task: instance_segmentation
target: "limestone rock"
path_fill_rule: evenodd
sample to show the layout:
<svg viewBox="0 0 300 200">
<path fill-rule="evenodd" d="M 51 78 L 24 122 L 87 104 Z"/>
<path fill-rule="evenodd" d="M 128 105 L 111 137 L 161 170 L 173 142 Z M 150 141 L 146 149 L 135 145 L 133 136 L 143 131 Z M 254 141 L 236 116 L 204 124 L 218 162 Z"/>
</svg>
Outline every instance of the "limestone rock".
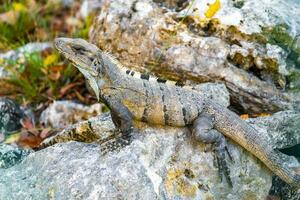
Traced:
<svg viewBox="0 0 300 200">
<path fill-rule="evenodd" d="M 75 198 L 88 199 L 114 198 L 129 199 L 159 199 L 163 198 L 170 199 L 205 199 L 209 198 L 222 199 L 262 199 L 266 197 L 271 183 L 270 173 L 254 158 L 240 149 L 236 144 L 229 143 L 229 150 L 235 162 L 228 162 L 231 170 L 231 177 L 233 181 L 233 189 L 226 182 L 224 178 L 221 183 L 217 169 L 214 165 L 214 158 L 212 152 L 204 148 L 203 144 L 193 141 L 187 129 L 163 128 L 153 128 L 149 127 L 135 135 L 132 144 L 118 151 L 102 154 L 98 145 L 73 142 L 58 144 L 29 155 L 25 161 L 20 164 L 5 170 L 0 170 L 0 198 L 4 197 L 8 199 L 34 197 L 40 199 L 52 197 L 58 199 L 71 199 Z"/>
<path fill-rule="evenodd" d="M 103 141 L 115 136 L 114 126 L 108 113 L 71 126 L 60 133 L 56 142 L 67 142 L 57 144 L 29 155 L 23 162 L 8 169 L 0 169 L 0 199 L 25 199 L 31 197 L 39 199 L 51 198 L 58 199 L 72 199 L 76 198 L 85 199 L 117 198 L 124 199 L 211 199 L 265 199 L 271 186 L 271 173 L 260 161 L 228 139 L 228 149 L 234 161 L 227 159 L 230 170 L 230 176 L 233 182 L 232 188 L 228 185 L 225 178 L 221 181 L 218 175 L 218 171 L 214 163 L 214 155 L 210 147 L 194 140 L 187 128 L 159 127 L 151 127 L 144 124 L 137 124 L 139 131 L 133 134 L 133 141 L 130 145 L 108 153 L 102 152 Z M 289 111 L 278 113 L 273 116 L 248 120 L 255 125 L 256 129 L 269 138 L 273 147 L 282 147 L 278 140 L 290 136 L 291 131 L 281 128 L 291 119 L 299 119 L 299 114 Z M 297 160 L 292 157 L 283 157 L 290 166 L 299 166 Z M 297 136 L 297 120 L 290 124 L 290 130 L 294 129 L 293 135 Z M 63 136 L 73 137 L 73 140 L 93 143 L 68 142 L 70 139 Z M 288 142 L 294 143 L 287 139 L 284 146 L 288 146 Z M 276 137 L 272 135 L 276 131 Z"/>
<path fill-rule="evenodd" d="M 58 129 L 60 129 L 80 121 L 89 119 L 90 118 L 97 115 L 101 114 L 102 110 L 102 105 L 98 103 L 90 106 L 86 106 L 81 104 L 70 101 L 54 101 L 50 106 L 41 113 L 40 119 L 40 123 L 45 125 L 46 127 L 50 127 Z"/>
<path fill-rule="evenodd" d="M 300 144 L 300 113 L 296 111 L 283 111 L 274 114 L 274 115 L 267 117 L 260 117 L 252 119 L 249 119 L 246 121 L 256 128 L 260 133 L 268 136 L 267 139 L 269 144 L 274 148 L 281 149 L 290 147 L 295 145 Z"/>
<path fill-rule="evenodd" d="M 278 86 L 285 86 L 285 81 L 282 77 L 285 71 L 284 55 L 279 54 L 283 51 L 275 51 L 275 47 L 269 48 L 265 45 L 259 44 L 262 50 L 263 55 L 259 54 L 253 57 L 257 60 L 253 70 L 248 72 L 230 60 L 230 52 L 234 53 L 231 47 L 243 41 L 247 41 L 247 36 L 241 37 L 238 30 L 236 34 L 226 30 L 223 31 L 225 35 L 210 33 L 210 29 L 214 29 L 214 25 L 208 23 L 206 27 L 202 27 L 191 18 L 181 23 L 182 15 L 183 11 L 178 11 L 162 6 L 164 4 L 144 0 L 114 1 L 105 0 L 102 5 L 101 11 L 90 32 L 90 41 L 101 48 L 111 52 L 126 66 L 134 68 L 139 71 L 153 72 L 158 76 L 163 76 L 174 80 L 201 82 L 215 82 L 222 81 L 229 90 L 231 97 L 232 103 L 243 112 L 252 113 L 270 113 L 278 111 L 291 106 L 288 97 L 275 87 Z M 259 63 L 259 59 L 275 61 L 275 69 L 270 82 L 269 73 L 261 73 L 259 67 L 265 67 L 270 65 Z M 249 54 L 248 47 L 240 47 Z M 258 70 L 259 73 L 252 73 Z"/>
<path fill-rule="evenodd" d="M 19 163 L 28 155 L 33 151 L 31 150 L 18 148 L 18 147 L 13 146 L 5 144 L 0 144 L 0 168 L 1 168 L 5 169 L 13 166 Z"/>
<path fill-rule="evenodd" d="M 22 127 L 21 122 L 21 121 L 25 114 L 24 113 L 24 112 L 18 104 L 12 100 L 4 97 L 0 98 L 0 142 L 4 139 L 5 135 L 17 130 L 21 128 Z"/>
</svg>

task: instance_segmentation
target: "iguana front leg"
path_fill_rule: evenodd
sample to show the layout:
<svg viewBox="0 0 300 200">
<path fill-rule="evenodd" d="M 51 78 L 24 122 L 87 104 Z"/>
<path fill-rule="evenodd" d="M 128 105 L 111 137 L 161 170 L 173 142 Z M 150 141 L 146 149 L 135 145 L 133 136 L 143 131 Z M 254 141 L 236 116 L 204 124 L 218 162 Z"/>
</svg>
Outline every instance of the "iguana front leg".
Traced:
<svg viewBox="0 0 300 200">
<path fill-rule="evenodd" d="M 113 122 L 118 130 L 121 132 L 123 137 L 126 137 L 130 135 L 130 134 L 133 130 L 133 116 L 132 114 L 126 106 L 119 101 L 117 100 L 110 99 L 106 99 L 105 102 L 105 103 L 110 109 L 111 113 L 111 117 Z"/>
<path fill-rule="evenodd" d="M 198 118 L 194 121 L 193 126 L 192 133 L 196 139 L 205 143 L 210 143 L 214 144 L 214 148 L 216 155 L 217 163 L 218 165 L 219 175 L 222 181 L 222 174 L 224 174 L 226 178 L 228 183 L 232 186 L 232 182 L 230 178 L 230 172 L 227 164 L 225 159 L 226 145 L 226 140 L 223 134 L 214 129 L 213 122 L 213 116 L 210 115 L 205 113 L 201 113 Z"/>
</svg>

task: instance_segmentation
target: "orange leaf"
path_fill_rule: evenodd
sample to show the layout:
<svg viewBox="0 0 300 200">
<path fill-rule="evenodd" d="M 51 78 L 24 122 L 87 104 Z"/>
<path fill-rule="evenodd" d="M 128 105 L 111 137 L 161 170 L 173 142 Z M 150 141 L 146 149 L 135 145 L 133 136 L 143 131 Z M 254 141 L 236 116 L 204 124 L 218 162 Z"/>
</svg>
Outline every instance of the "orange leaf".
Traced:
<svg viewBox="0 0 300 200">
<path fill-rule="evenodd" d="M 240 115 L 240 118 L 244 120 L 249 118 L 249 114 L 244 114 Z"/>
<path fill-rule="evenodd" d="M 49 77 L 50 80 L 56 81 L 60 79 L 61 75 L 61 73 L 59 72 L 54 72 L 50 73 L 48 77 Z"/>
<path fill-rule="evenodd" d="M 39 133 L 35 130 L 27 131 L 29 130 L 23 130 L 21 134 L 20 139 L 18 141 L 18 145 L 19 145 L 23 147 L 27 147 L 34 148 L 39 146 L 42 141 L 43 140 L 39 137 Z"/>
<path fill-rule="evenodd" d="M 60 91 L 61 96 L 64 96 L 67 92 L 68 91 L 74 87 L 75 87 L 82 84 L 82 82 L 78 82 L 74 83 L 71 83 L 61 88 Z"/>
<path fill-rule="evenodd" d="M 53 134 L 53 130 L 52 132 L 51 128 L 45 128 L 45 130 L 44 128 L 40 134 L 40 138 L 44 139 L 52 135 Z"/>
</svg>

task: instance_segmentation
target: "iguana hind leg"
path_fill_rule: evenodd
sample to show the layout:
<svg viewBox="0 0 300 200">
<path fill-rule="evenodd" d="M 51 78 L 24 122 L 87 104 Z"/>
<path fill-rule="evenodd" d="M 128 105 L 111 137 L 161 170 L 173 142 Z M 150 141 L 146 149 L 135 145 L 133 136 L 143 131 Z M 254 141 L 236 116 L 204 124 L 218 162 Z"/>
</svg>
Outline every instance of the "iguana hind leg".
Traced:
<svg viewBox="0 0 300 200">
<path fill-rule="evenodd" d="M 192 133 L 196 139 L 205 143 L 211 143 L 214 145 L 215 157 L 218 165 L 219 175 L 222 181 L 223 174 L 224 174 L 226 178 L 229 185 L 233 185 L 230 176 L 230 171 L 226 162 L 225 157 L 225 153 L 227 149 L 226 146 L 226 140 L 223 134 L 222 134 L 213 128 L 213 120 L 212 116 L 208 114 L 203 113 L 199 115 L 199 117 L 194 121 L 193 126 Z M 232 157 L 229 154 L 230 158 Z"/>
</svg>

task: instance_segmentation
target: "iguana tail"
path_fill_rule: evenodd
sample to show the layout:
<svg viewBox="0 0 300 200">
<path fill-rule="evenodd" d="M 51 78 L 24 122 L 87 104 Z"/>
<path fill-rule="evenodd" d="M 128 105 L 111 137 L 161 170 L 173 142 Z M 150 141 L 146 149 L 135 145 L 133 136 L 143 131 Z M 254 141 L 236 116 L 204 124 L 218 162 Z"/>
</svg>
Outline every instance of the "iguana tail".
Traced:
<svg viewBox="0 0 300 200">
<path fill-rule="evenodd" d="M 300 188 L 300 175 L 296 173 L 293 169 L 285 165 L 282 159 L 281 152 L 272 149 L 266 138 L 246 122 L 242 120 L 235 114 L 229 110 L 223 107 L 218 104 L 212 103 L 208 103 L 204 111 L 213 115 L 214 117 L 214 128 L 215 128 L 224 135 L 233 140 L 243 147 L 263 162 L 272 172 L 278 176 L 284 181 L 293 186 Z"/>
<path fill-rule="evenodd" d="M 272 171 L 284 181 L 294 187 L 299 188 L 300 188 L 300 175 L 296 173 L 293 169 L 285 165 L 282 160 L 282 156 L 279 154 L 283 154 L 282 153 L 276 150 L 272 150 L 274 151 L 269 152 L 262 160 L 271 171 Z"/>
</svg>

